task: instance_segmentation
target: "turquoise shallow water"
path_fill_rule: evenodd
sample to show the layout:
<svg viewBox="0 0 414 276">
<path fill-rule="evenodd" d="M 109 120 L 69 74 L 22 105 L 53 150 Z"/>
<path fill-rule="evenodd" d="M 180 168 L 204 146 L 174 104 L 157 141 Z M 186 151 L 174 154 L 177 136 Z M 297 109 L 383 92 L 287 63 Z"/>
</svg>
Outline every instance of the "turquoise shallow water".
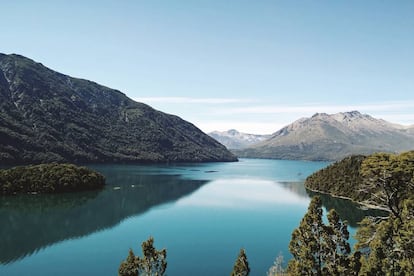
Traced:
<svg viewBox="0 0 414 276">
<path fill-rule="evenodd" d="M 119 264 L 127 255 L 129 247 L 137 254 L 141 254 L 140 244 L 150 236 L 155 237 L 155 247 L 167 249 L 168 275 L 229 275 L 240 248 L 245 247 L 251 269 L 251 275 L 264 275 L 279 253 L 289 259 L 288 246 L 292 230 L 297 227 L 307 208 L 310 198 L 303 186 L 304 179 L 313 172 L 329 164 L 325 162 L 317 162 L 244 159 L 236 163 L 220 163 L 138 166 L 134 165 L 96 165 L 91 167 L 103 173 L 107 179 L 107 186 L 103 191 L 64 195 L 21 196 L 1 199 L 0 208 L 0 275 L 116 275 Z M 353 226 L 366 214 L 347 201 L 324 197 L 324 205 L 328 208 L 335 207 Z"/>
</svg>

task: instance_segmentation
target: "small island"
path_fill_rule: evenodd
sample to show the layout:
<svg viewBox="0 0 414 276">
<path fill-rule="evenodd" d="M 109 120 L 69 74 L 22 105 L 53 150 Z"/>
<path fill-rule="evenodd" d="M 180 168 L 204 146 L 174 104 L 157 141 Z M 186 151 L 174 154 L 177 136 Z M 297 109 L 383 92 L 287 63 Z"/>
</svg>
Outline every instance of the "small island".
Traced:
<svg viewBox="0 0 414 276">
<path fill-rule="evenodd" d="M 15 167 L 8 169 L 0 170 L 0 193 L 3 195 L 30 194 L 47 194 L 73 192 L 92 190 L 102 188 L 105 183 L 105 179 L 103 175 L 85 167 L 81 167 L 71 164 L 62 164 L 53 163 L 49 164 L 45 164 L 24 166 Z"/>
</svg>

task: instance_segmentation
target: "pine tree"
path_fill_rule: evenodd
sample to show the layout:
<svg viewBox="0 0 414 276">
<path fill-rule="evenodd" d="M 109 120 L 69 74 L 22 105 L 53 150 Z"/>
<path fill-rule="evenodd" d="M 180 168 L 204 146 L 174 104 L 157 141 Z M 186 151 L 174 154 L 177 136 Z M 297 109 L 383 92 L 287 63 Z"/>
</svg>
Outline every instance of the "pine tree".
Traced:
<svg viewBox="0 0 414 276">
<path fill-rule="evenodd" d="M 401 218 L 402 222 L 399 226 L 399 232 L 396 238 L 397 244 L 401 245 L 402 255 L 401 266 L 404 271 L 414 272 L 414 197 L 411 198 L 403 202 L 403 208 Z"/>
<path fill-rule="evenodd" d="M 325 263 L 324 272 L 325 275 L 350 275 L 350 260 L 349 255 L 351 251 L 350 245 L 348 241 L 349 237 L 349 233 L 347 229 L 347 223 L 341 221 L 336 211 L 332 209 L 328 214 L 328 219 L 329 225 L 324 227 L 323 239 L 325 247 L 324 248 L 324 253 L 323 251 Z"/>
<path fill-rule="evenodd" d="M 138 260 L 134 254 L 134 253 L 131 248 L 129 251 L 129 254 L 126 260 L 122 262 L 119 268 L 119 275 L 126 276 L 131 276 L 138 275 Z"/>
<path fill-rule="evenodd" d="M 411 275 L 414 269 L 414 199 L 403 200 L 400 218 L 392 215 L 387 219 L 374 226 L 370 225 L 363 225 L 358 232 L 357 238 L 361 238 L 360 231 L 367 231 L 366 228 L 370 227 L 369 233 L 374 229 L 374 233 L 368 242 L 369 250 L 369 254 L 363 259 L 362 270 L 362 275 Z"/>
<path fill-rule="evenodd" d="M 294 230 L 292 234 L 292 238 L 289 245 L 289 249 L 293 256 L 293 258 L 288 265 L 288 272 L 294 275 L 322 275 L 322 270 L 324 261 L 323 256 L 323 250 L 322 237 L 324 230 L 324 225 L 322 221 L 322 203 L 320 197 L 314 197 L 310 203 L 308 210 L 301 222 L 299 227 Z"/>
<path fill-rule="evenodd" d="M 151 236 L 148 240 L 143 242 L 142 245 L 143 258 L 139 258 L 139 266 L 138 270 L 140 274 L 138 275 L 144 275 L 159 276 L 164 275 L 167 266 L 166 257 L 166 248 L 159 251 L 155 249 L 153 245 L 154 240 Z"/>
<path fill-rule="evenodd" d="M 414 151 L 399 154 L 398 155 L 383 153 L 374 154 L 368 157 L 362 162 L 361 169 L 361 174 L 364 178 L 363 184 L 360 192 L 366 193 L 370 198 L 364 202 L 383 208 L 383 209 L 388 211 L 396 217 L 400 216 L 402 209 L 402 205 L 403 200 L 414 194 Z"/>
<path fill-rule="evenodd" d="M 166 256 L 166 249 L 156 250 L 153 245 L 154 240 L 151 236 L 148 240 L 142 243 L 142 247 L 143 257 L 135 256 L 132 250 L 130 248 L 129 254 L 126 260 L 122 262 L 120 266 L 118 271 L 120 276 L 132 276 L 136 275 L 143 276 L 160 276 L 164 275 L 167 267 Z"/>
<path fill-rule="evenodd" d="M 237 259 L 234 265 L 233 270 L 231 274 L 231 276 L 245 276 L 249 275 L 250 271 L 246 253 L 244 249 L 241 249 Z"/>
<path fill-rule="evenodd" d="M 322 203 L 320 197 L 314 197 L 311 202 L 306 213 L 301 222 L 299 227 L 293 231 L 289 249 L 294 258 L 289 262 L 287 272 L 291 275 L 358 275 L 360 268 L 360 253 L 356 252 L 354 255 L 350 255 L 351 249 L 348 242 L 349 234 L 346 222 L 341 221 L 336 211 L 332 209 L 328 215 L 329 224 L 325 225 L 322 220 L 323 211 L 322 210 Z"/>
</svg>

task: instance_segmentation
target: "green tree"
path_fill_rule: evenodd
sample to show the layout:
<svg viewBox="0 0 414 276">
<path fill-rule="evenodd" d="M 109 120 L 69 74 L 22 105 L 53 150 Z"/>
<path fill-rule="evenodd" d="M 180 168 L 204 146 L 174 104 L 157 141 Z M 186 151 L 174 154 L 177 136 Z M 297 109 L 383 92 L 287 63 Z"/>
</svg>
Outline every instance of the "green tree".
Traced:
<svg viewBox="0 0 414 276">
<path fill-rule="evenodd" d="M 363 220 L 357 234 L 357 248 L 363 249 L 364 257 L 362 260 L 362 274 L 373 275 L 408 275 L 414 271 L 413 262 L 414 264 L 414 237 L 414 224 L 413 220 L 414 194 L 414 152 L 412 151 L 397 155 L 381 153 L 372 155 L 363 161 L 361 168 L 361 173 L 365 178 L 363 187 L 363 191 L 369 195 L 369 199 L 365 202 L 381 207 L 391 214 L 387 217 L 376 219 L 368 218 Z"/>
<path fill-rule="evenodd" d="M 374 154 L 368 157 L 362 162 L 361 169 L 361 174 L 364 178 L 363 184 L 360 191 L 369 195 L 365 203 L 371 204 L 384 209 L 388 211 L 397 217 L 400 217 L 402 206 L 402 201 L 410 196 L 414 194 L 414 151 L 399 154 L 398 155 L 383 153 Z"/>
<path fill-rule="evenodd" d="M 403 208 L 401 218 L 401 223 L 398 228 L 399 230 L 396 240 L 399 245 L 401 245 L 401 249 L 403 253 L 403 258 L 401 262 L 401 265 L 404 270 L 414 272 L 414 196 L 409 199 L 405 200 L 403 204 Z"/>
<path fill-rule="evenodd" d="M 245 276 L 249 275 L 250 271 L 246 253 L 244 249 L 241 249 L 233 268 L 233 270 L 231 274 L 231 276 Z"/>
<path fill-rule="evenodd" d="M 324 227 L 323 240 L 325 246 L 323 251 L 325 261 L 324 272 L 325 275 L 350 275 L 350 261 L 349 254 L 351 253 L 351 249 L 348 241 L 349 235 L 346 222 L 342 222 L 339 217 L 336 211 L 332 209 L 328 214 L 328 219 L 329 225 Z"/>
<path fill-rule="evenodd" d="M 295 275 L 322 275 L 322 270 L 324 262 L 323 255 L 323 249 L 322 238 L 324 230 L 324 225 L 322 221 L 322 203 L 320 197 L 314 197 L 310 203 L 307 212 L 301 221 L 300 226 L 293 231 L 291 240 L 289 245 L 289 249 L 293 256 L 293 258 L 288 265 L 288 273 Z"/>
<path fill-rule="evenodd" d="M 306 213 L 301 222 L 298 228 L 293 231 L 289 249 L 294 258 L 289 262 L 287 272 L 291 275 L 358 275 L 360 267 L 360 253 L 358 252 L 351 256 L 351 247 L 348 242 L 349 234 L 347 227 L 347 223 L 342 221 L 335 210 L 331 210 L 328 215 L 328 225 L 325 225 L 322 220 L 323 211 L 322 210 L 322 203 L 319 197 L 314 197 L 311 202 Z"/>
<path fill-rule="evenodd" d="M 122 261 L 118 271 L 119 273 L 119 275 L 126 276 L 131 276 L 138 275 L 138 263 L 139 265 L 138 259 L 134 254 L 134 253 L 131 248 L 129 251 L 129 253 L 127 259 L 124 261 Z"/>
<path fill-rule="evenodd" d="M 392 215 L 386 220 L 384 220 L 377 224 L 363 225 L 358 232 L 357 239 L 362 237 L 364 244 L 368 244 L 369 252 L 363 260 L 362 267 L 362 275 L 410 275 L 414 270 L 414 199 L 407 199 L 401 204 L 402 208 L 400 218 Z M 361 235 L 361 232 L 366 233 L 367 231 L 368 235 Z M 369 240 L 363 239 L 371 236 Z M 374 231 L 374 234 L 369 234 Z"/>
<path fill-rule="evenodd" d="M 142 243 L 142 249 L 143 257 L 135 256 L 132 250 L 130 248 L 129 254 L 126 260 L 121 263 L 118 271 L 120 276 L 130 276 L 134 275 L 147 276 L 160 276 L 164 275 L 167 267 L 166 254 L 166 249 L 158 250 L 153 246 L 154 240 L 151 236 L 148 240 Z"/>
</svg>

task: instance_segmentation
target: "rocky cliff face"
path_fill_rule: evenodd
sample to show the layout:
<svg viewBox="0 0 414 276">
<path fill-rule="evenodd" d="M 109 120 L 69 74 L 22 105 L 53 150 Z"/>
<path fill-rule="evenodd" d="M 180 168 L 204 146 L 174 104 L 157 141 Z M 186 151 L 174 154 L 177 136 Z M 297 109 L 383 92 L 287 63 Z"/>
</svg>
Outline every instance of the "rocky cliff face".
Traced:
<svg viewBox="0 0 414 276">
<path fill-rule="evenodd" d="M 172 162 L 234 161 L 238 160 L 224 146 L 205 134 L 193 125 L 176 116 L 165 114 L 142 103 L 135 102 L 119 91 L 108 88 L 87 80 L 73 78 L 50 69 L 23 56 L 0 54 L 0 164 L 14 164 L 52 162 L 74 162 L 78 163 L 91 162 Z"/>
<path fill-rule="evenodd" d="M 414 135 L 402 126 L 390 123 L 380 119 L 376 119 L 368 115 L 356 111 L 333 114 L 318 113 L 309 118 L 302 118 L 274 133 L 271 138 L 261 143 L 252 146 L 242 151 L 236 153 L 241 157 L 251 157 L 285 159 L 326 160 L 338 160 L 353 154 L 369 154 L 380 151 L 387 152 L 398 152 L 410 150 L 414 148 Z"/>
</svg>

